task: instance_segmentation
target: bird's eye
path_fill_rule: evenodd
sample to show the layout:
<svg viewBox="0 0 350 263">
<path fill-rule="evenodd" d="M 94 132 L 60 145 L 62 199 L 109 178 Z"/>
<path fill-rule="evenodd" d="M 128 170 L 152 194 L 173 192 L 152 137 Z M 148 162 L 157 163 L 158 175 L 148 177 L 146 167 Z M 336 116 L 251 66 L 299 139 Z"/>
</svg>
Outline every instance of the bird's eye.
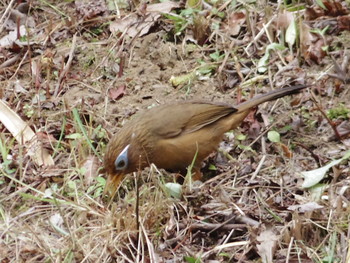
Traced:
<svg viewBox="0 0 350 263">
<path fill-rule="evenodd" d="M 128 149 L 130 145 L 127 145 L 119 155 L 116 159 L 114 165 L 115 163 L 115 169 L 118 171 L 122 171 L 126 169 L 128 165 Z"/>
<path fill-rule="evenodd" d="M 123 169 L 126 165 L 126 164 L 125 160 L 120 160 L 117 164 L 117 168 Z"/>
</svg>

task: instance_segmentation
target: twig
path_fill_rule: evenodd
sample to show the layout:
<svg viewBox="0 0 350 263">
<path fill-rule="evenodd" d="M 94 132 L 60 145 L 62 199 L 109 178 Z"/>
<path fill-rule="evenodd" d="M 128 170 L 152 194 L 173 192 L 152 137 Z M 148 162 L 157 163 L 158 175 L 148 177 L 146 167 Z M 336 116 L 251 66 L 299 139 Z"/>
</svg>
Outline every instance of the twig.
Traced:
<svg viewBox="0 0 350 263">
<path fill-rule="evenodd" d="M 136 228 L 139 233 L 140 234 L 139 230 L 140 225 L 139 218 L 139 189 L 138 178 L 138 174 L 139 172 L 135 173 L 134 174 L 135 182 L 136 194 L 136 198 L 135 211 L 136 219 L 135 217 L 136 221 Z M 140 235 L 139 234 L 139 237 L 140 239 Z"/>
<path fill-rule="evenodd" d="M 189 231 L 195 231 L 197 230 L 206 231 L 210 232 L 208 234 L 219 229 L 222 230 L 226 231 L 234 229 L 242 229 L 247 227 L 247 225 L 245 224 L 224 224 L 202 223 L 195 223 L 190 225 Z M 179 229 L 184 229 L 188 228 L 187 224 L 181 223 L 179 223 Z"/>
<path fill-rule="evenodd" d="M 141 229 L 144 235 L 144 237 L 146 241 L 148 250 L 149 258 L 150 263 L 155 263 L 159 262 L 159 261 L 155 252 L 154 246 L 150 240 L 148 236 L 147 232 L 143 224 L 141 225 Z"/>
<path fill-rule="evenodd" d="M 318 155 L 317 155 L 310 149 L 306 146 L 301 143 L 297 142 L 295 144 L 299 146 L 311 154 L 311 155 L 314 159 L 318 165 L 318 167 L 321 167 L 322 164 L 320 159 Z"/>
<path fill-rule="evenodd" d="M 22 54 L 18 54 L 16 55 L 2 63 L 0 66 L 0 69 L 3 69 L 12 65 L 20 59 L 21 55 Z"/>
<path fill-rule="evenodd" d="M 58 94 L 64 78 L 66 77 L 66 75 L 70 68 L 73 58 L 76 45 L 76 42 L 77 38 L 76 33 L 73 37 L 71 49 L 70 51 L 68 60 L 61 73 L 59 77 L 58 82 L 55 89 L 54 93 L 54 97 L 57 97 Z"/>
<path fill-rule="evenodd" d="M 5 18 L 8 14 L 12 8 L 13 4 L 17 1 L 13 0 L 7 5 L 7 7 L 4 13 L 0 19 L 0 33 L 1 33 L 4 27 L 5 23 L 4 20 L 5 22 Z"/>
<path fill-rule="evenodd" d="M 321 108 L 314 95 L 312 91 L 310 92 L 312 101 L 313 101 L 317 108 L 327 121 L 333 130 L 336 138 L 338 141 L 342 141 L 342 139 L 338 131 L 335 123 L 331 120 L 329 118 L 325 112 Z"/>
<path fill-rule="evenodd" d="M 263 25 L 263 29 L 262 27 L 261 29 L 254 39 L 248 44 L 246 48 L 244 48 L 245 53 L 250 57 L 252 54 L 251 55 L 248 51 L 251 45 L 261 38 L 266 31 L 266 27 L 267 29 L 275 19 L 276 15 L 272 17 L 267 23 Z"/>
</svg>

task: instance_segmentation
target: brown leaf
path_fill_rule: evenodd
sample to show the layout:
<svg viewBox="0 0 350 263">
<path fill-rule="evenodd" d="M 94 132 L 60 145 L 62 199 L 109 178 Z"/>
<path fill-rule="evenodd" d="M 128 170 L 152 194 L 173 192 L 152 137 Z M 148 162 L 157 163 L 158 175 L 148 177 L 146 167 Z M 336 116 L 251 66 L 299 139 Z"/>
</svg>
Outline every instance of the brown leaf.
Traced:
<svg viewBox="0 0 350 263">
<path fill-rule="evenodd" d="M 57 141 L 52 135 L 42 132 L 37 132 L 36 135 L 38 140 L 42 143 L 43 147 L 48 148 L 46 149 L 51 149 L 52 144 Z"/>
<path fill-rule="evenodd" d="M 273 262 L 273 258 L 279 238 L 275 233 L 275 231 L 272 227 L 263 231 L 257 237 L 257 241 L 261 244 L 257 244 L 258 254 L 261 256 L 262 262 L 267 263 L 271 263 Z"/>
<path fill-rule="evenodd" d="M 125 32 L 131 37 L 142 36 L 148 33 L 150 28 L 154 25 L 161 16 L 162 13 L 169 13 L 174 8 L 179 7 L 179 3 L 174 2 L 170 1 L 160 3 L 147 5 L 146 11 L 143 7 L 140 12 L 144 16 L 140 20 L 140 16 L 135 13 L 125 17 L 121 19 L 117 19 L 110 24 L 110 30 L 112 33 Z"/>
<path fill-rule="evenodd" d="M 349 12 L 346 6 L 343 6 L 341 2 L 337 1 L 323 1 L 324 6 L 325 4 L 326 9 L 324 9 L 317 5 L 311 8 L 307 8 L 305 14 L 306 21 L 307 20 L 315 20 L 320 17 L 325 16 L 335 17 L 345 15 L 347 15 Z"/>
<path fill-rule="evenodd" d="M 76 10 L 82 15 L 84 19 L 90 19 L 95 17 L 107 11 L 107 8 L 105 2 L 100 0 L 94 1 L 79 0 L 75 1 Z"/>
<path fill-rule="evenodd" d="M 301 52 L 302 51 L 304 55 L 308 50 L 311 45 L 313 45 L 313 42 L 317 40 L 317 38 L 310 32 L 311 28 L 307 25 L 306 24 L 302 24 L 300 32 Z"/>
<path fill-rule="evenodd" d="M 204 16 L 196 16 L 194 20 L 193 31 L 194 38 L 197 42 L 199 45 L 203 45 L 207 40 L 210 34 L 209 19 Z"/>
<path fill-rule="evenodd" d="M 348 11 L 346 7 L 344 6 L 343 8 L 342 4 L 336 1 L 323 1 L 323 4 L 326 6 L 327 10 L 324 10 L 324 13 L 325 15 L 334 17 L 348 14 Z"/>
<path fill-rule="evenodd" d="M 305 60 L 306 60 L 310 63 L 311 61 L 316 63 L 319 64 L 320 64 L 322 60 L 326 55 L 326 53 L 322 48 L 327 44 L 323 41 L 325 40 L 321 38 L 312 45 L 310 45 L 310 46 L 305 54 Z"/>
<path fill-rule="evenodd" d="M 125 89 L 126 91 L 126 86 L 124 85 L 122 85 L 117 88 L 115 88 L 109 89 L 108 94 L 111 99 L 116 100 L 121 98 L 122 97 L 126 94 Z"/>
<path fill-rule="evenodd" d="M 291 152 L 287 145 L 283 144 L 284 143 L 279 143 L 279 147 L 280 146 L 285 157 L 290 158 L 294 157 L 293 156 L 293 152 Z"/>
<path fill-rule="evenodd" d="M 341 16 L 337 17 L 338 25 L 338 29 L 341 30 L 345 30 L 350 31 L 350 16 L 348 15 L 346 16 Z"/>
<path fill-rule="evenodd" d="M 245 23 L 246 19 L 246 14 L 243 12 L 234 12 L 236 13 L 231 13 L 228 18 L 227 24 L 224 27 L 225 30 L 229 35 L 234 36 L 238 35 L 238 34 L 240 31 L 243 24 Z"/>
<path fill-rule="evenodd" d="M 293 97 L 293 98 L 290 103 L 290 105 L 294 107 L 300 104 L 301 102 L 302 97 L 300 96 L 297 96 Z"/>
<path fill-rule="evenodd" d="M 278 14 L 274 22 L 276 23 L 276 28 L 280 30 L 282 29 L 284 30 L 288 28 L 289 26 L 294 20 L 293 14 L 290 12 L 285 11 L 285 12 Z"/>
</svg>

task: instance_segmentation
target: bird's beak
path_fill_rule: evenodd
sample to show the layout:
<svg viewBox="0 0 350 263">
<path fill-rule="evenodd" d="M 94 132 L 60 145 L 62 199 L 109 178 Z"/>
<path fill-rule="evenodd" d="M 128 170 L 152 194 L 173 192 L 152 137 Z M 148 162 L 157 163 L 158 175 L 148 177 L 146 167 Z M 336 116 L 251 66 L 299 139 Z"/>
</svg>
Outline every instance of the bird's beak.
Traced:
<svg viewBox="0 0 350 263">
<path fill-rule="evenodd" d="M 108 196 L 113 197 L 119 188 L 119 187 L 121 183 L 124 178 L 124 174 L 108 174 L 107 180 L 106 183 L 103 194 Z"/>
</svg>

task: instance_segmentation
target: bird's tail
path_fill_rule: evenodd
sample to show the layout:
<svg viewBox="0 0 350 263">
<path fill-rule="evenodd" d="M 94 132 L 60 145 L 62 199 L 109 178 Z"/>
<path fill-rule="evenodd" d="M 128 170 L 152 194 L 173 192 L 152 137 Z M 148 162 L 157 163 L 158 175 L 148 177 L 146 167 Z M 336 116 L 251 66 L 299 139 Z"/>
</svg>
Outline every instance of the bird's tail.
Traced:
<svg viewBox="0 0 350 263">
<path fill-rule="evenodd" d="M 265 94 L 260 95 L 253 98 L 236 106 L 238 112 L 242 112 L 252 108 L 260 104 L 268 101 L 275 100 L 282 97 L 293 94 L 298 93 L 303 89 L 308 87 L 311 85 L 298 85 L 296 86 L 286 87 L 269 92 Z"/>
</svg>

